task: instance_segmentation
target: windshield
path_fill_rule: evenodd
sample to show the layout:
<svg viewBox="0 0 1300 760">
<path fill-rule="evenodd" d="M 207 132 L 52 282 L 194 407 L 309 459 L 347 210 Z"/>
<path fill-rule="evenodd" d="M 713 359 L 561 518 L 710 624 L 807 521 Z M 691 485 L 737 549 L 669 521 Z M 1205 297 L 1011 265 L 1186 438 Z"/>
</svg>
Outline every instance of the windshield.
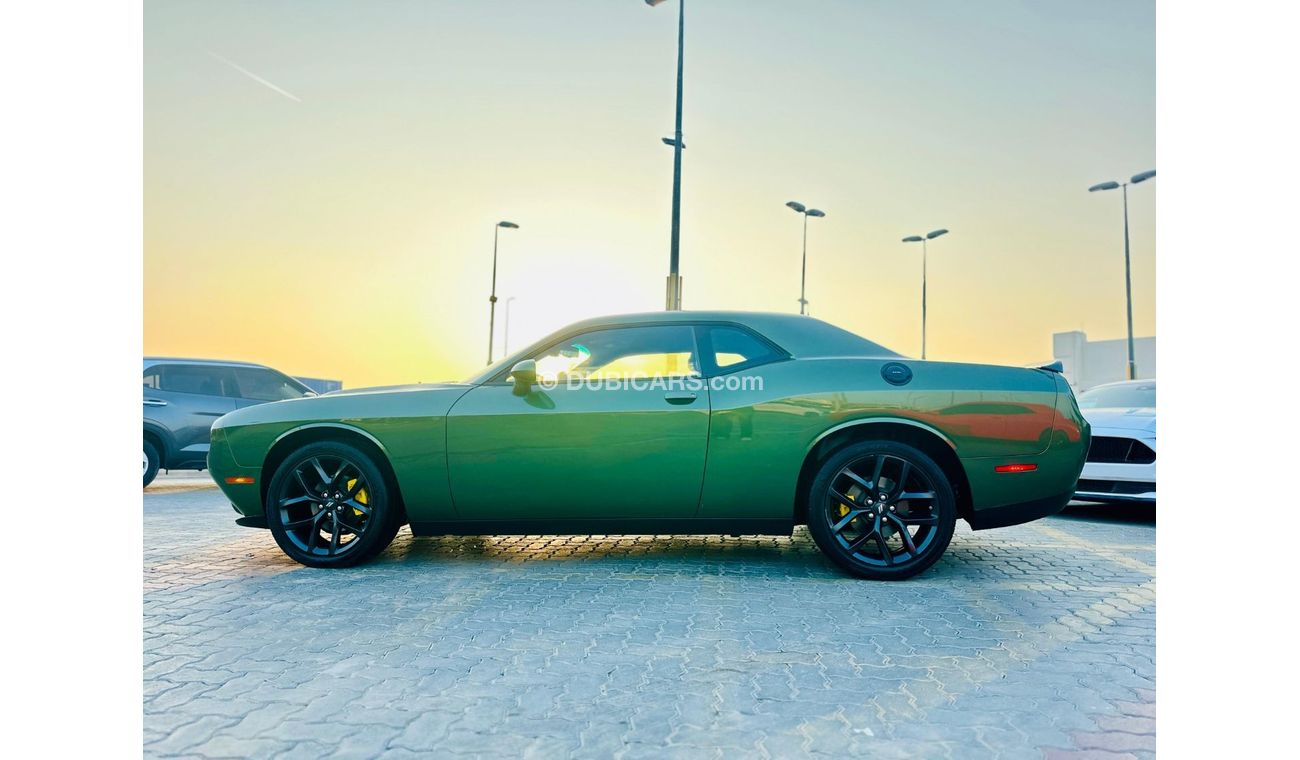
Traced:
<svg viewBox="0 0 1300 760">
<path fill-rule="evenodd" d="M 1102 386 L 1086 391 L 1080 395 L 1078 401 L 1080 408 L 1154 408 L 1156 404 L 1156 386 L 1154 382 Z"/>
</svg>

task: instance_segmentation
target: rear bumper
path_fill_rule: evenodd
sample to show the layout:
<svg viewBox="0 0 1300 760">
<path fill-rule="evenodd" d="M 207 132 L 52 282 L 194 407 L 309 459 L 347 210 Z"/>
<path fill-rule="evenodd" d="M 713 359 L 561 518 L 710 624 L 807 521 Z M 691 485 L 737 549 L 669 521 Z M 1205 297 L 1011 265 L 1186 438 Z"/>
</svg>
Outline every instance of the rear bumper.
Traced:
<svg viewBox="0 0 1300 760">
<path fill-rule="evenodd" d="M 1004 527 L 1025 523 L 1061 512 L 1074 496 L 1071 491 L 1063 494 L 997 507 L 975 510 L 967 519 L 973 530 L 981 530 Z"/>
</svg>

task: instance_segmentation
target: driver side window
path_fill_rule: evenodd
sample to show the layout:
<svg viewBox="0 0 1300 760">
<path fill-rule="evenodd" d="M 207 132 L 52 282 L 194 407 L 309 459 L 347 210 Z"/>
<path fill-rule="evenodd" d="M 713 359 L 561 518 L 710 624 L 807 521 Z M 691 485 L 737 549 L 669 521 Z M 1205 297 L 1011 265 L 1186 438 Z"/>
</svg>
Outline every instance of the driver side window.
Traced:
<svg viewBox="0 0 1300 760">
<path fill-rule="evenodd" d="M 598 379 L 670 378 L 698 376 L 699 368 L 694 332 L 690 325 L 658 325 L 650 326 L 596 330 L 570 338 L 545 350 L 536 357 L 538 379 L 549 382 L 564 382 L 567 378 Z"/>
</svg>

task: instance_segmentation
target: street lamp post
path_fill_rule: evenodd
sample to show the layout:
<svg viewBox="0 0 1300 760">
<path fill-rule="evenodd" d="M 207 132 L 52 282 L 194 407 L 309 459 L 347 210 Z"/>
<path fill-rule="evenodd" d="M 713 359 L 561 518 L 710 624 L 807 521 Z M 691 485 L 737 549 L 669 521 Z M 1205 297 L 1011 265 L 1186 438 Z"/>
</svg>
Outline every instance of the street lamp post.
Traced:
<svg viewBox="0 0 1300 760">
<path fill-rule="evenodd" d="M 811 209 L 796 201 L 789 201 L 785 205 L 803 216 L 803 236 L 801 278 L 801 289 L 799 301 L 800 305 L 800 314 L 805 316 L 806 312 L 807 301 L 805 297 L 806 293 L 807 233 L 807 223 L 808 217 L 820 218 L 825 216 L 825 212 L 815 208 Z"/>
<path fill-rule="evenodd" d="M 923 276 L 922 299 L 922 346 L 921 359 L 925 361 L 927 352 L 927 303 L 928 271 L 928 241 L 949 233 L 947 229 L 942 228 L 931 231 L 924 236 L 916 235 L 903 238 L 902 242 L 908 243 L 921 242 L 923 246 Z"/>
<path fill-rule="evenodd" d="M 1139 184 L 1156 176 L 1156 170 L 1149 170 L 1132 176 L 1128 182 L 1120 183 L 1113 181 L 1102 182 L 1089 187 L 1089 192 L 1112 190 L 1118 188 L 1122 189 L 1123 205 L 1125 272 L 1127 319 L 1127 378 L 1131 380 L 1136 379 L 1136 370 L 1132 307 L 1129 227 L 1127 205 L 1127 188 L 1129 184 Z"/>
<path fill-rule="evenodd" d="M 674 171 L 673 178 L 670 257 L 670 270 L 667 281 L 666 309 L 672 311 L 681 310 L 681 281 L 679 269 L 680 208 L 681 196 L 681 168 L 683 144 L 682 123 L 684 36 L 684 0 L 678 0 L 679 10 L 677 60 L 675 130 L 673 138 L 662 138 L 663 143 L 674 147 Z M 647 5 L 653 7 L 665 2 L 665 0 L 645 0 Z"/>
<path fill-rule="evenodd" d="M 517 297 L 511 296 L 505 300 L 505 312 L 503 332 L 503 356 L 508 356 L 509 352 L 508 348 L 510 316 L 510 305 Z"/>
<path fill-rule="evenodd" d="M 497 257 L 499 232 L 500 228 L 518 229 L 518 225 L 508 221 L 500 221 L 494 227 L 493 262 L 490 300 L 490 320 L 489 331 L 488 364 L 492 364 L 494 329 L 495 305 L 497 301 L 495 290 L 497 271 Z"/>
</svg>

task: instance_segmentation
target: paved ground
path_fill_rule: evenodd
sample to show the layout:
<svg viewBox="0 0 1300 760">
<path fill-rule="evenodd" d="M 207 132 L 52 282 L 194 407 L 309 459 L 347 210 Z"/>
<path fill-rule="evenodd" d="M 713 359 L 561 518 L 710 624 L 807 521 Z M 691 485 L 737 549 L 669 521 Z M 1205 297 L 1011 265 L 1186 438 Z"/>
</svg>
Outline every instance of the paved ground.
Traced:
<svg viewBox="0 0 1300 760">
<path fill-rule="evenodd" d="M 347 571 L 306 570 L 282 557 L 265 531 L 239 528 L 219 493 L 191 475 L 187 484 L 163 478 L 144 495 L 144 737 L 147 756 L 300 757 L 441 756 L 725 757 L 860 756 L 887 758 L 1109 758 L 1154 755 L 1155 560 L 1153 519 L 1115 520 L 1112 512 L 1073 514 L 1001 531 L 970 533 L 961 522 L 952 546 L 936 568 L 909 582 L 889 584 L 849 580 L 824 561 L 802 529 L 792 539 L 687 537 L 562 537 L 414 539 L 405 531 L 375 563 Z"/>
</svg>

